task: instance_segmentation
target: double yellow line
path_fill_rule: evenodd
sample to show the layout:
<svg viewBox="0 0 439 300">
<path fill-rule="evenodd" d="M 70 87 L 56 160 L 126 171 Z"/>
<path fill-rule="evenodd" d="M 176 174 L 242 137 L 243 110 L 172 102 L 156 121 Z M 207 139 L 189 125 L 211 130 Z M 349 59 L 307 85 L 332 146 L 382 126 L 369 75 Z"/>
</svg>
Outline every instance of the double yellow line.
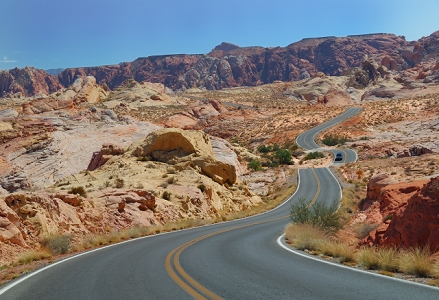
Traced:
<svg viewBox="0 0 439 300">
<path fill-rule="evenodd" d="M 320 181 L 316 173 L 314 168 L 312 168 L 312 171 L 316 179 L 317 183 L 317 190 L 315 195 L 311 202 L 307 205 L 307 208 L 311 207 L 316 201 L 320 193 L 321 187 Z"/>
<path fill-rule="evenodd" d="M 219 296 L 202 285 L 190 276 L 182 267 L 179 261 L 181 253 L 189 247 L 200 241 L 213 236 L 230 231 L 242 228 L 264 223 L 275 221 L 289 217 L 289 215 L 277 218 L 234 227 L 210 233 L 191 240 L 173 249 L 167 256 L 165 260 L 165 266 L 166 270 L 172 279 L 184 290 L 189 294 L 196 299 L 224 299 Z M 316 201 L 320 193 L 321 188 L 320 181 L 314 169 L 312 170 L 317 182 L 317 190 L 315 195 L 311 202 L 308 204 L 307 208 L 311 207 Z"/>
<path fill-rule="evenodd" d="M 165 260 L 165 267 L 168 273 L 173 280 L 184 290 L 196 299 L 213 299 L 217 300 L 222 298 L 203 286 L 190 276 L 180 265 L 179 258 L 182 252 L 189 247 L 194 244 L 200 241 L 215 235 L 234 230 L 259 224 L 275 221 L 290 217 L 288 216 L 285 216 L 277 218 L 268 220 L 235 227 L 218 231 L 196 238 L 185 243 L 177 247 L 170 252 L 167 256 Z"/>
</svg>

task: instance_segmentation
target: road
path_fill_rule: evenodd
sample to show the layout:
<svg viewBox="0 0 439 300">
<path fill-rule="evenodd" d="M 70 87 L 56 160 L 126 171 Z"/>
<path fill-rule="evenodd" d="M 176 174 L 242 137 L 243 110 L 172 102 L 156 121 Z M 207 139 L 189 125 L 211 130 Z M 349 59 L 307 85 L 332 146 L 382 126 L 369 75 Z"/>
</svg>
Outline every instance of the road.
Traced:
<svg viewBox="0 0 439 300">
<path fill-rule="evenodd" d="M 304 198 L 311 202 L 329 203 L 334 198 L 339 199 L 341 191 L 338 182 L 327 168 L 299 170 L 299 182 L 297 191 L 279 207 L 264 214 L 235 221 L 141 238 L 79 255 L 16 279 L 0 289 L 0 299 L 194 299 L 417 299 L 438 299 L 439 289 L 369 273 L 325 262 L 300 252 L 295 252 L 283 243 L 281 236 L 289 220 L 290 204 Z"/>
</svg>

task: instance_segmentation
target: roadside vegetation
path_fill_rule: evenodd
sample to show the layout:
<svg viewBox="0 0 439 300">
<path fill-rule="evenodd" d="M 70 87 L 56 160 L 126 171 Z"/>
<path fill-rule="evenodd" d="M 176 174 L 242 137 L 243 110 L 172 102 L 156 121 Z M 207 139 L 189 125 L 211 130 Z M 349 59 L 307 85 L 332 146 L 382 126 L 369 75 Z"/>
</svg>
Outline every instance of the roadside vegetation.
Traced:
<svg viewBox="0 0 439 300">
<path fill-rule="evenodd" d="M 367 270 L 375 270 L 382 275 L 393 276 L 400 273 L 426 278 L 426 283 L 435 286 L 439 286 L 439 258 L 432 258 L 429 247 L 402 248 L 390 247 L 364 247 L 358 248 L 344 240 L 338 232 L 349 219 L 354 205 L 358 206 L 360 202 L 356 195 L 361 186 L 356 186 L 345 193 L 339 210 L 334 201 L 329 207 L 316 203 L 312 204 L 309 200 L 303 199 L 291 206 L 291 223 L 285 227 L 285 238 L 288 243 L 297 249 L 325 258 L 332 257 L 336 261 L 345 265 L 361 267 Z M 357 239 L 362 239 L 371 231 L 377 228 L 374 224 L 363 223 L 356 230 Z"/>
<path fill-rule="evenodd" d="M 280 165 L 290 165 L 294 164 L 292 157 L 293 156 L 292 152 L 297 150 L 298 146 L 294 143 L 288 143 L 282 146 L 275 143 L 274 145 L 261 145 L 257 148 L 257 152 L 259 152 L 263 160 L 251 160 L 247 167 L 254 171 L 258 171 L 263 169 L 263 167 L 274 168 Z"/>
<path fill-rule="evenodd" d="M 343 145 L 349 140 L 346 137 L 340 136 L 336 134 L 325 134 L 322 140 L 322 143 L 328 146 Z"/>
</svg>

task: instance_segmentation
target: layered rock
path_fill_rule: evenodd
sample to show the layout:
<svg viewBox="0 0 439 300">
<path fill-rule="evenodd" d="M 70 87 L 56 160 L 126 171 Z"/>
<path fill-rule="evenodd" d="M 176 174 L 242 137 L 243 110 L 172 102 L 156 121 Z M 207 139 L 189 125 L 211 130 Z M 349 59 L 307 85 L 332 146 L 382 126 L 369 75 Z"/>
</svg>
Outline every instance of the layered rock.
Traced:
<svg viewBox="0 0 439 300">
<path fill-rule="evenodd" d="M 34 95 L 40 92 L 47 95 L 65 87 L 73 85 L 78 78 L 85 80 L 87 76 L 94 76 L 98 85 L 105 85 L 113 89 L 130 79 L 140 82 L 146 81 L 160 83 L 172 89 L 185 89 L 194 87 L 212 89 L 217 89 L 240 86 L 251 86 L 278 81 L 291 81 L 311 78 L 321 72 L 327 75 L 341 75 L 351 68 L 360 67 L 366 56 L 390 70 L 399 72 L 438 58 L 439 48 L 439 36 L 436 32 L 431 35 L 414 42 L 407 42 L 404 38 L 389 34 L 371 34 L 343 37 L 308 38 L 291 44 L 286 47 L 265 48 L 261 47 L 241 47 L 228 43 L 224 43 L 214 48 L 210 53 L 203 55 L 188 55 L 184 54 L 155 56 L 146 57 L 117 65 L 95 67 L 66 69 L 56 77 L 43 71 L 32 68 L 16 69 L 0 72 L 0 97 L 9 96 L 19 93 L 25 96 Z M 424 74 L 428 80 L 434 80 L 434 76 L 428 79 L 429 74 Z M 356 79 L 364 81 L 361 77 Z"/>
<path fill-rule="evenodd" d="M 316 75 L 320 72 L 329 75 L 342 75 L 349 69 L 361 66 L 366 55 L 375 62 L 381 62 L 387 69 L 400 71 L 411 67 L 437 54 L 437 34 L 433 33 L 429 38 L 424 38 L 417 42 L 407 42 L 404 38 L 389 34 L 372 34 L 339 38 L 333 37 L 307 39 L 291 44 L 286 47 L 267 48 L 259 47 L 241 47 L 226 43 L 216 47 L 206 55 L 178 55 L 154 56 L 138 59 L 131 63 L 124 63 L 119 65 L 88 68 L 68 69 L 59 75 L 60 81 L 66 86 L 71 84 L 78 76 L 83 78 L 87 75 L 92 75 L 96 77 L 99 84 L 106 84 L 111 88 L 121 85 L 126 79 L 133 78 L 139 82 L 143 81 L 160 82 L 173 89 L 183 89 L 195 87 L 211 89 L 216 89 L 239 86 L 250 86 L 273 82 L 277 80 L 286 81 L 305 79 Z"/>
<path fill-rule="evenodd" d="M 379 211 L 383 219 L 382 223 L 364 239 L 360 243 L 360 245 L 370 245 L 406 247 L 407 248 L 419 246 L 420 247 L 428 246 L 432 252 L 438 251 L 439 243 L 439 177 L 423 180 L 405 183 L 385 183 L 386 175 L 379 175 L 371 180 L 368 185 L 367 197 L 368 201 L 376 201 L 379 205 Z"/>
<path fill-rule="evenodd" d="M 41 93 L 47 95 L 57 91 L 63 87 L 56 76 L 50 75 L 43 70 L 32 68 L 34 67 L 26 67 L 22 69 L 16 68 L 6 71 L 0 71 L 0 97 L 4 97 L 11 96 L 18 93 L 24 96 L 32 96 Z"/>
</svg>

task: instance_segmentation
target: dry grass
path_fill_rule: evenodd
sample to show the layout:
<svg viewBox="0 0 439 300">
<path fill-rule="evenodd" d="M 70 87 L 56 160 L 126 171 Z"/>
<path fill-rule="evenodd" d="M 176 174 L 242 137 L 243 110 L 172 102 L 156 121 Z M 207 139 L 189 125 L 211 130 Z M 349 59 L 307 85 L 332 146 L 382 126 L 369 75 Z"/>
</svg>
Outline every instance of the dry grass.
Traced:
<svg viewBox="0 0 439 300">
<path fill-rule="evenodd" d="M 433 275 L 434 270 L 434 266 L 431 257 L 430 251 L 427 247 L 423 248 L 416 247 L 412 249 L 406 250 L 402 250 L 400 254 L 399 265 L 400 270 L 406 273 L 421 277 L 427 277 Z"/>
<path fill-rule="evenodd" d="M 380 264 L 378 254 L 375 248 L 363 247 L 362 247 L 358 253 L 357 256 L 358 263 L 367 269 L 378 269 Z"/>
<path fill-rule="evenodd" d="M 319 250 L 320 248 L 319 246 L 322 240 L 328 239 L 328 234 L 324 231 L 316 227 L 309 224 L 301 224 L 291 223 L 286 226 L 285 231 L 285 236 L 294 246 L 300 250 Z"/>
<path fill-rule="evenodd" d="M 22 254 L 17 258 L 16 263 L 19 264 L 26 264 L 36 261 L 52 257 L 52 255 L 48 252 L 44 250 L 32 250 Z"/>
<path fill-rule="evenodd" d="M 346 244 L 341 242 L 335 241 L 326 240 L 322 240 L 319 245 L 320 250 L 323 254 L 331 256 L 337 258 L 343 263 L 355 262 L 356 261 L 355 256 L 355 251 L 353 248 Z"/>
<path fill-rule="evenodd" d="M 394 247 L 384 247 L 386 248 L 381 248 L 377 250 L 377 252 L 379 263 L 379 269 L 385 271 L 391 272 L 395 272 L 398 271 L 399 253 Z"/>
</svg>

